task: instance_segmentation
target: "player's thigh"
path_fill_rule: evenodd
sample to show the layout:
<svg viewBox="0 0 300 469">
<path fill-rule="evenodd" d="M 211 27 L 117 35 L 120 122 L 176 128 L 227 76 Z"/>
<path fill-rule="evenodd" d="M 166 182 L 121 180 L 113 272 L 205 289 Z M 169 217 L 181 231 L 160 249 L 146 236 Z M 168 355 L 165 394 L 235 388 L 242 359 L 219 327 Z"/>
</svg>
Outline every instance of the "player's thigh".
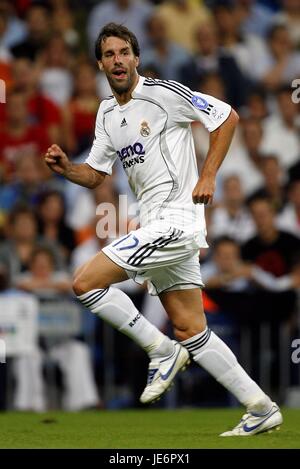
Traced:
<svg viewBox="0 0 300 469">
<path fill-rule="evenodd" d="M 79 295 L 97 288 L 106 288 L 112 284 L 115 283 L 121 282 L 128 279 L 128 276 L 123 268 L 119 266 L 108 258 L 103 252 L 99 252 L 80 268 L 75 272 L 75 276 L 73 284 L 73 288 L 76 294 Z"/>
<path fill-rule="evenodd" d="M 200 288 L 194 288 L 190 289 L 166 291 L 160 294 L 160 299 L 175 329 L 175 333 L 180 340 L 184 340 L 203 331 L 206 326 L 206 318 L 204 312 L 202 297 L 202 293 Z"/>
</svg>

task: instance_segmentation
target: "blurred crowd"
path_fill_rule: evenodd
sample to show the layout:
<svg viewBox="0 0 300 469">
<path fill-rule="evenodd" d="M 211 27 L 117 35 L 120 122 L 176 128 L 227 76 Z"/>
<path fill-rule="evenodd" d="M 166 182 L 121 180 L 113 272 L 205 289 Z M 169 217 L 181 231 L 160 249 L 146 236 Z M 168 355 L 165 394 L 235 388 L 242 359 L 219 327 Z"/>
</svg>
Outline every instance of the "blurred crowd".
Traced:
<svg viewBox="0 0 300 469">
<path fill-rule="evenodd" d="M 43 162 L 42 156 L 50 144 L 58 143 L 73 161 L 84 162 L 93 141 L 95 118 L 101 100 L 111 93 L 106 77 L 99 71 L 94 56 L 94 42 L 102 26 L 111 21 L 124 24 L 136 34 L 141 46 L 140 74 L 148 77 L 177 80 L 196 91 L 212 95 L 231 104 L 240 114 L 240 123 L 228 154 L 219 172 L 214 204 L 206 209 L 209 248 L 201 252 L 201 270 L 206 287 L 204 295 L 208 320 L 222 331 L 229 330 L 228 342 L 234 341 L 242 325 L 248 325 L 255 340 L 258 324 L 266 320 L 270 326 L 273 379 L 272 386 L 277 389 L 276 362 L 280 351 L 276 333 L 283 323 L 288 323 L 291 335 L 297 334 L 300 314 L 297 292 L 300 287 L 300 0 L 102 0 L 47 0 L 0 0 L 0 77 L 6 84 L 6 102 L 0 103 L 0 325 L 7 298 L 14 294 L 15 305 L 32 297 L 31 313 L 40 316 L 34 353 L 12 359 L 14 397 L 11 403 L 12 408 L 42 410 L 47 409 L 47 389 L 49 362 L 54 366 L 56 383 L 62 382 L 62 406 L 71 410 L 102 406 L 107 365 L 113 367 L 113 385 L 122 391 L 110 406 L 137 405 L 137 397 L 145 383 L 142 376 L 129 366 L 133 359 L 146 369 L 145 357 L 125 338 L 114 336 L 114 345 L 105 347 L 105 327 L 85 311 L 79 311 L 79 324 L 62 334 L 50 333 L 41 318 L 47 321 L 68 303 L 76 309 L 71 290 L 71 273 L 117 235 L 121 225 L 129 226 L 131 217 L 123 211 L 119 196 L 126 193 L 129 203 L 134 201 L 121 166 L 116 165 L 113 175 L 100 187 L 92 191 L 74 185 L 50 172 Z M 156 298 L 149 298 L 144 289 L 128 281 L 122 286 L 145 315 L 165 332 L 169 327 L 165 313 Z M 96 209 L 102 203 L 112 203 L 117 213 L 116 233 L 107 232 L 107 239 L 96 236 L 96 227 L 101 221 L 105 227 L 105 212 Z M 192 125 L 198 164 L 200 172 L 209 144 L 209 136 L 200 122 Z M 198 404 L 192 376 L 181 385 L 182 403 Z M 117 358 L 113 364 L 104 363 L 108 352 Z M 3 396 L 2 407 L 9 405 Z"/>
</svg>

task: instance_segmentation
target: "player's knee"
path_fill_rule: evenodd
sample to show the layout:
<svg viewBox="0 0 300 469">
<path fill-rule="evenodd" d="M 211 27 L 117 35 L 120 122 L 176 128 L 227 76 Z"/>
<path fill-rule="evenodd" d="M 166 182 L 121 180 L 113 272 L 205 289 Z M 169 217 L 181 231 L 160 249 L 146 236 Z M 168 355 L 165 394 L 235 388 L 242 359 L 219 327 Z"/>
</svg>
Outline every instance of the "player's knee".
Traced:
<svg viewBox="0 0 300 469">
<path fill-rule="evenodd" d="M 204 325 L 199 324 L 195 325 L 185 324 L 182 324 L 178 325 L 174 325 L 174 334 L 176 338 L 179 342 L 186 340 L 204 331 L 205 327 Z"/>
<path fill-rule="evenodd" d="M 82 295 L 90 291 L 91 289 L 90 285 L 89 284 L 84 278 L 81 274 L 78 275 L 74 277 L 72 286 L 74 293 L 78 296 Z"/>
<path fill-rule="evenodd" d="M 109 285 L 104 279 L 99 276 L 93 275 L 93 273 L 81 270 L 78 274 L 74 274 L 72 287 L 75 294 L 78 296 L 82 295 L 91 291 L 90 290 L 107 288 Z"/>
</svg>

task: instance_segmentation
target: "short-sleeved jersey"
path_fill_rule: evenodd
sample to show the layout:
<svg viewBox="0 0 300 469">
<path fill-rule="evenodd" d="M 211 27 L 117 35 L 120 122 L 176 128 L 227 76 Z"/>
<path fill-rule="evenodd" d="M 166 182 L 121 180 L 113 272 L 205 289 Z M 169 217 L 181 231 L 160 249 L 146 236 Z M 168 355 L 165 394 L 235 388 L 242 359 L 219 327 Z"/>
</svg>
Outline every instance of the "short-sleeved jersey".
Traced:
<svg viewBox="0 0 300 469">
<path fill-rule="evenodd" d="M 154 221 L 162 220 L 174 227 L 188 231 L 206 233 L 203 204 L 194 205 L 191 194 L 199 178 L 193 140 L 190 123 L 194 121 L 201 121 L 209 132 L 215 131 L 228 117 L 232 108 L 229 105 L 213 97 L 193 91 L 176 81 L 148 79 L 140 76 L 138 84 L 132 93 L 132 98 L 127 104 L 120 106 L 114 97 L 102 101 L 97 115 L 95 139 L 86 163 L 96 170 L 111 174 L 114 161 L 119 158 L 127 175 L 130 186 L 138 199 L 140 211 L 140 221 L 142 226 Z"/>
</svg>

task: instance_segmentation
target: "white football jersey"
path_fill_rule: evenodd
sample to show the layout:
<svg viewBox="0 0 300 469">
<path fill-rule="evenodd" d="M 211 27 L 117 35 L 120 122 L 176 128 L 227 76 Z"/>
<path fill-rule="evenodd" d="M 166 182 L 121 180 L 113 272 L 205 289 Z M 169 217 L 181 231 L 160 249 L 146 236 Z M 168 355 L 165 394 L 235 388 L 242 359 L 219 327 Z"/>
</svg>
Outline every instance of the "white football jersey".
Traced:
<svg viewBox="0 0 300 469">
<path fill-rule="evenodd" d="M 190 124 L 194 121 L 201 121 L 209 132 L 215 131 L 228 117 L 232 108 L 229 105 L 213 97 L 193 91 L 178 82 L 167 80 L 157 80 L 141 77 L 132 94 L 132 98 L 127 104 L 120 106 L 114 97 L 103 100 L 99 108 L 96 121 L 95 139 L 86 163 L 96 170 L 111 174 L 114 161 L 119 158 L 127 175 L 129 183 L 139 202 L 141 227 L 151 222 L 161 220 L 172 226 L 183 230 L 202 233 L 204 238 L 206 233 L 203 204 L 193 204 L 192 193 L 199 177 L 198 173 L 193 139 Z"/>
</svg>

